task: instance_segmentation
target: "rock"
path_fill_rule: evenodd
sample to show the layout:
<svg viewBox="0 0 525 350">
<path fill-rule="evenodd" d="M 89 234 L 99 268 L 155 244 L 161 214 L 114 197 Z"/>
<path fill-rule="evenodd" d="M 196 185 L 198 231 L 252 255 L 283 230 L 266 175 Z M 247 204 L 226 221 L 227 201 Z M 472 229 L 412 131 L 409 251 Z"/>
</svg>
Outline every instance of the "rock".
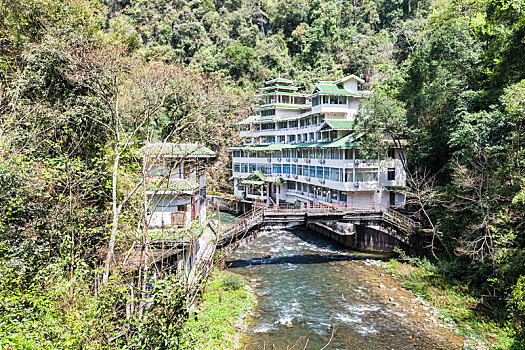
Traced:
<svg viewBox="0 0 525 350">
<path fill-rule="evenodd" d="M 268 258 L 272 257 L 272 254 L 268 252 L 264 252 L 263 254 L 262 252 L 262 257 L 264 258 Z"/>
<path fill-rule="evenodd" d="M 395 299 L 393 297 L 389 297 L 389 301 L 392 302 L 394 302 Z"/>
<path fill-rule="evenodd" d="M 284 325 L 288 328 L 292 328 L 293 326 L 293 324 L 289 323 L 291 324 L 288 324 Z"/>
<path fill-rule="evenodd" d="M 382 284 L 380 284 L 379 287 L 381 289 L 386 289 L 386 286 Z"/>
</svg>

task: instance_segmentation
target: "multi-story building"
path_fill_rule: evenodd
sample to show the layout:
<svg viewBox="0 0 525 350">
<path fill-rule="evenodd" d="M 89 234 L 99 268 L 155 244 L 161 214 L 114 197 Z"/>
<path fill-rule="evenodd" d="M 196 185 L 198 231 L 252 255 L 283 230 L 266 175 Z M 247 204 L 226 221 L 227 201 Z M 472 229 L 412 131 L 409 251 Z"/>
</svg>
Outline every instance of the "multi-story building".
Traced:
<svg viewBox="0 0 525 350">
<path fill-rule="evenodd" d="M 381 205 L 404 206 L 405 197 L 399 190 L 405 186 L 406 178 L 401 159 L 404 155 L 405 149 L 391 147 L 385 157 L 371 160 L 362 159 L 359 138 L 354 129 L 355 120 L 361 101 L 369 95 L 371 91 L 363 91 L 364 80 L 352 75 L 336 81 L 322 81 L 316 84 L 311 94 L 298 93 L 293 81 L 281 78 L 267 81 L 259 97 L 262 103 L 256 110 L 257 114 L 249 117 L 239 124 L 243 145 L 232 147 L 234 194 L 240 198 L 278 204 L 282 202 L 304 205 L 319 204 L 358 207 Z"/>
<path fill-rule="evenodd" d="M 206 185 L 205 166 L 208 159 L 215 157 L 215 153 L 206 147 L 195 144 L 151 143 L 140 149 L 144 159 L 144 165 L 147 176 L 146 180 L 147 188 L 146 193 L 149 204 L 148 221 L 148 226 L 152 228 L 167 227 L 188 227 L 194 220 L 202 224 L 206 218 Z"/>
</svg>

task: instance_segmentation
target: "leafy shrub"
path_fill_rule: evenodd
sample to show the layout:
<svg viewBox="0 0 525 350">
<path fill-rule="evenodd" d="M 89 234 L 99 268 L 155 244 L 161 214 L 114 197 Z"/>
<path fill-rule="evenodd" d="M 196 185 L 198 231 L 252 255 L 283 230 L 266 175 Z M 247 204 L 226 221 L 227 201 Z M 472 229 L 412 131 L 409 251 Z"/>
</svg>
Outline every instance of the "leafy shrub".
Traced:
<svg viewBox="0 0 525 350">
<path fill-rule="evenodd" d="M 222 286 L 226 289 L 233 290 L 238 290 L 242 289 L 245 285 L 244 281 L 240 276 L 231 274 L 232 275 L 227 275 L 223 277 L 221 282 Z"/>
</svg>

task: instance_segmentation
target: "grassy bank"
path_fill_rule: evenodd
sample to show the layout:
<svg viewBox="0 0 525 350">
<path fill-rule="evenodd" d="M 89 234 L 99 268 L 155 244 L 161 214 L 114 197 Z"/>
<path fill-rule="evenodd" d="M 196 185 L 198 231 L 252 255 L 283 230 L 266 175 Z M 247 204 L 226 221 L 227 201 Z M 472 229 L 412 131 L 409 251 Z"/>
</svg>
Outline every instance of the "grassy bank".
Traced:
<svg viewBox="0 0 525 350">
<path fill-rule="evenodd" d="M 210 349 L 230 349 L 239 347 L 240 336 L 239 333 L 248 321 L 250 312 L 255 305 L 255 300 L 253 295 L 246 285 L 242 278 L 237 275 L 229 273 L 225 271 L 216 271 L 207 286 L 198 310 L 196 318 L 188 322 L 186 331 L 191 333 L 192 339 L 195 339 L 191 349 L 199 350 Z"/>
<path fill-rule="evenodd" d="M 404 287 L 425 300 L 433 306 L 442 310 L 441 314 L 444 319 L 452 319 L 456 324 L 459 334 L 467 338 L 467 343 L 472 344 L 474 348 L 499 349 L 513 349 L 513 330 L 509 321 L 504 317 L 498 317 L 496 310 L 490 310 L 482 301 L 469 295 L 467 289 L 458 282 L 451 279 L 440 273 L 428 261 L 416 259 L 410 259 L 406 262 L 401 262 L 393 259 L 383 265 L 394 277 L 402 282 Z"/>
</svg>

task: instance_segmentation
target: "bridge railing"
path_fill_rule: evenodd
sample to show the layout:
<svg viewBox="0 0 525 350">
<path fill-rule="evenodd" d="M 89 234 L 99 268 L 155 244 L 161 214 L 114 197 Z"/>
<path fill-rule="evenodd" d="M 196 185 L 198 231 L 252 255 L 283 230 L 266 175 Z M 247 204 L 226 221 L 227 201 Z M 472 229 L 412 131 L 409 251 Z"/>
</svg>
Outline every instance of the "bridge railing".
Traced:
<svg viewBox="0 0 525 350">
<path fill-rule="evenodd" d="M 222 231 L 223 232 L 222 237 L 234 237 L 243 232 L 262 222 L 264 209 L 262 208 L 256 208 L 238 217 L 235 222 L 224 227 Z"/>
<path fill-rule="evenodd" d="M 301 207 L 290 204 L 277 205 L 265 205 L 263 208 L 265 215 L 324 215 L 359 214 L 365 214 L 376 213 L 381 214 L 384 219 L 398 226 L 403 224 L 404 228 L 413 229 L 417 229 L 421 228 L 420 223 L 403 214 L 402 214 L 387 206 L 373 202 L 360 202 L 356 203 L 348 203 L 344 205 L 337 205 L 335 204 L 329 205 L 317 203 Z"/>
<path fill-rule="evenodd" d="M 324 216 L 337 215 L 360 214 L 372 214 L 376 213 L 381 215 L 382 219 L 406 231 L 410 231 L 421 227 L 420 223 L 386 206 L 371 202 L 369 206 L 359 202 L 359 206 L 354 207 L 347 205 L 342 206 L 332 205 L 329 206 L 317 203 L 306 207 L 300 207 L 290 204 L 277 205 L 260 204 L 252 210 L 238 217 L 235 222 L 226 226 L 222 230 L 223 234 L 221 239 L 224 243 L 228 240 L 234 241 L 241 235 L 255 226 L 260 224 L 264 221 L 264 217 L 273 216 L 291 215 L 300 216 Z"/>
</svg>

